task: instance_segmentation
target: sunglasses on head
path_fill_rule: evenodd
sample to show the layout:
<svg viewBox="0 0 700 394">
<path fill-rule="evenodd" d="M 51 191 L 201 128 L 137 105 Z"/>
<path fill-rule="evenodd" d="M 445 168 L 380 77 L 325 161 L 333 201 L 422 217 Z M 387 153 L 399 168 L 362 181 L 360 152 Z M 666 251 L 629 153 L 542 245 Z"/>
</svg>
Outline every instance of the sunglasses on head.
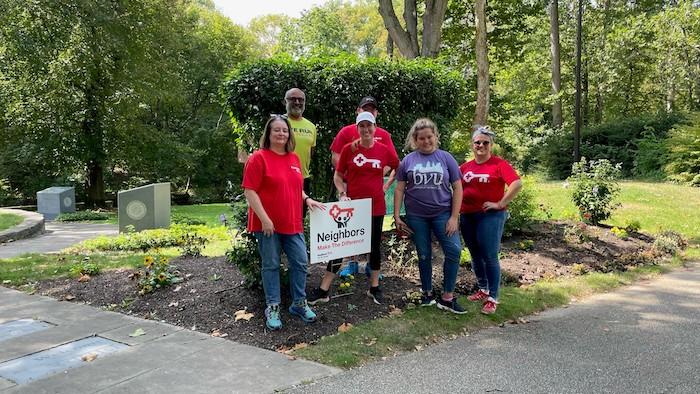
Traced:
<svg viewBox="0 0 700 394">
<path fill-rule="evenodd" d="M 473 141 L 473 144 L 479 146 L 483 145 L 484 146 L 488 146 L 490 143 L 490 141 Z"/>
<path fill-rule="evenodd" d="M 288 119 L 288 115 L 284 114 L 270 114 L 270 119 L 282 119 L 286 120 Z"/>
</svg>

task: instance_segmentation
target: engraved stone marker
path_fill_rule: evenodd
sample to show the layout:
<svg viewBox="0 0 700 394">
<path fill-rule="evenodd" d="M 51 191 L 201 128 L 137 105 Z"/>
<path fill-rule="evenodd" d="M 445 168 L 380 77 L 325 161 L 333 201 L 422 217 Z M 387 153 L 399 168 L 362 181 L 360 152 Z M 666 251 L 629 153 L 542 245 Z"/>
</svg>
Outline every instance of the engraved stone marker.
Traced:
<svg viewBox="0 0 700 394">
<path fill-rule="evenodd" d="M 50 376 L 70 369 L 79 367 L 87 362 L 81 358 L 89 353 L 97 356 L 93 362 L 99 362 L 100 358 L 108 354 L 128 349 L 128 345 L 113 341 L 100 337 L 89 337 L 80 340 L 68 343 L 12 360 L 0 363 L 0 377 L 18 384 L 23 384 Z"/>
<path fill-rule="evenodd" d="M 162 228 L 166 228 L 170 226 L 170 183 L 158 183 L 118 192 L 118 212 L 119 232 L 125 232 L 127 226 L 133 226 L 136 231 L 140 231 L 145 229 Z"/>
<path fill-rule="evenodd" d="M 66 213 L 75 212 L 75 189 L 72 187 L 51 187 L 37 192 L 37 211 L 43 214 L 46 220 L 52 220 L 62 213 Z"/>
<path fill-rule="evenodd" d="M 13 338 L 25 335 L 44 330 L 53 326 L 50 324 L 42 321 L 31 319 L 20 319 L 0 324 L 0 342 Z"/>
</svg>

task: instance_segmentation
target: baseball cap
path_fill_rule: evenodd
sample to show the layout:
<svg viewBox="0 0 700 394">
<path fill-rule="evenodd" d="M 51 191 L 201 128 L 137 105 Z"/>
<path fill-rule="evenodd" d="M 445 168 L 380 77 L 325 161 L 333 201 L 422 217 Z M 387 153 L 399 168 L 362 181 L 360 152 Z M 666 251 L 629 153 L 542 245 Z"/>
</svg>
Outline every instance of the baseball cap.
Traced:
<svg viewBox="0 0 700 394">
<path fill-rule="evenodd" d="M 357 115 L 356 120 L 356 125 L 363 121 L 368 121 L 373 124 L 377 124 L 374 116 L 371 112 L 367 112 L 365 111 Z"/>
<path fill-rule="evenodd" d="M 372 105 L 376 108 L 378 108 L 377 102 L 374 97 L 370 96 L 366 96 L 362 98 L 358 106 L 358 108 L 361 108 L 365 106 L 366 105 Z"/>
</svg>

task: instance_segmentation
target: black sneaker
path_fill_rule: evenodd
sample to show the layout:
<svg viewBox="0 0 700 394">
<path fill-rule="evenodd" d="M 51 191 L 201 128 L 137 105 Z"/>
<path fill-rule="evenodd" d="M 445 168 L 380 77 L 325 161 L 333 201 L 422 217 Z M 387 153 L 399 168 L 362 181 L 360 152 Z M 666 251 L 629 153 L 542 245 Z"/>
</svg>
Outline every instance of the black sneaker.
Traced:
<svg viewBox="0 0 700 394">
<path fill-rule="evenodd" d="M 320 288 L 314 288 L 307 296 L 307 303 L 310 305 L 315 305 L 321 303 L 326 303 L 330 301 L 329 292 Z"/>
<path fill-rule="evenodd" d="M 381 305 L 383 302 L 383 294 L 380 288 L 378 287 L 370 287 L 370 288 L 367 293 L 368 296 L 373 300 L 375 304 Z"/>
<path fill-rule="evenodd" d="M 420 306 L 431 306 L 436 304 L 435 298 L 432 292 L 423 292 L 421 297 L 421 301 Z"/>
<path fill-rule="evenodd" d="M 451 312 L 457 314 L 465 314 L 468 312 L 462 308 L 457 301 L 457 297 L 453 297 L 453 299 L 449 301 L 445 301 L 440 297 L 437 301 L 437 308 Z"/>
</svg>

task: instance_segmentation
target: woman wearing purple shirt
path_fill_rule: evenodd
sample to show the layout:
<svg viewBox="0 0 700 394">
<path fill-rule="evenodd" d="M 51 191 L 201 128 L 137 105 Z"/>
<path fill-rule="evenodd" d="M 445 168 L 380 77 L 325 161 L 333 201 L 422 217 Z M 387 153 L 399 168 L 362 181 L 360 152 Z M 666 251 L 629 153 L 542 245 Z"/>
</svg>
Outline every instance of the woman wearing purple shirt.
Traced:
<svg viewBox="0 0 700 394">
<path fill-rule="evenodd" d="M 457 161 L 448 152 L 438 149 L 439 137 L 437 128 L 431 120 L 422 117 L 414 123 L 407 137 L 405 149 L 414 151 L 404 158 L 397 171 L 397 181 L 394 199 L 394 218 L 397 229 L 410 234 L 415 244 L 418 256 L 422 293 L 421 306 L 428 306 L 436 304 L 432 286 L 432 234 L 437 238 L 444 252 L 443 274 L 444 279 L 442 296 L 437 300 L 437 307 L 458 314 L 467 313 L 457 302 L 454 292 L 459 264 L 461 247 L 458 220 L 462 197 L 461 175 Z M 406 212 L 405 223 L 399 216 L 400 206 L 403 201 Z"/>
</svg>

